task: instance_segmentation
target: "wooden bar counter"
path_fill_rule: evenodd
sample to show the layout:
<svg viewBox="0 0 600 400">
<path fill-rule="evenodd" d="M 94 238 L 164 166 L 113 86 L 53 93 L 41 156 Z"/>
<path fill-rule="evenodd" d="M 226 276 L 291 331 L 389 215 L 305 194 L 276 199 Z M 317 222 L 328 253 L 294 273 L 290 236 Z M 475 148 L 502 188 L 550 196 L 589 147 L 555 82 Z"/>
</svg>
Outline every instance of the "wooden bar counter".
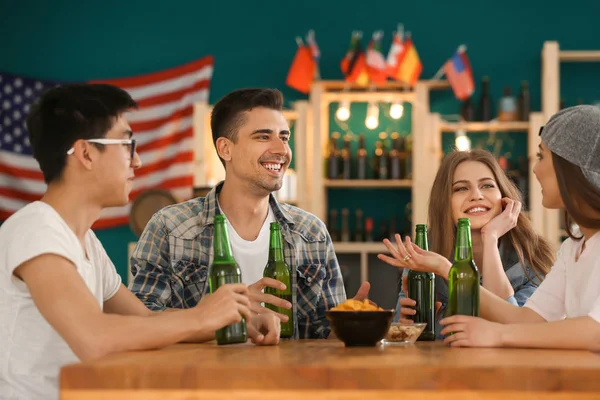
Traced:
<svg viewBox="0 0 600 400">
<path fill-rule="evenodd" d="M 512 398 L 535 399 L 600 399 L 600 354 L 583 351 L 508 349 L 449 348 L 440 342 L 418 343 L 409 346 L 345 347 L 339 340 L 302 340 L 298 341 L 283 341 L 277 346 L 255 346 L 251 344 L 219 346 L 214 343 L 177 345 L 154 351 L 122 353 L 94 361 L 65 366 L 61 371 L 61 400 L 131 399 L 135 400 L 232 399 L 411 399 L 501 399 Z"/>
</svg>

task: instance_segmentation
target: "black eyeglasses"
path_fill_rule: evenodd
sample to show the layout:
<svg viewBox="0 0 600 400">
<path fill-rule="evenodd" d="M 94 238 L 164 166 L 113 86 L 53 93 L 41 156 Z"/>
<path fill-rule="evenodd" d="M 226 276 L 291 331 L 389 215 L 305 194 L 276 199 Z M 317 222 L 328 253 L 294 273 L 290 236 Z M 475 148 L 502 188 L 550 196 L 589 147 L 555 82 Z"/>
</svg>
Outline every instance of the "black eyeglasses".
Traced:
<svg viewBox="0 0 600 400">
<path fill-rule="evenodd" d="M 101 144 L 105 145 L 116 144 L 122 144 L 127 146 L 130 153 L 130 159 L 133 160 L 135 155 L 136 147 L 136 139 L 112 139 L 104 138 L 102 139 L 90 139 L 86 140 L 87 142 Z M 74 148 L 72 148 L 67 151 L 67 155 L 70 155 L 74 153 Z"/>
</svg>

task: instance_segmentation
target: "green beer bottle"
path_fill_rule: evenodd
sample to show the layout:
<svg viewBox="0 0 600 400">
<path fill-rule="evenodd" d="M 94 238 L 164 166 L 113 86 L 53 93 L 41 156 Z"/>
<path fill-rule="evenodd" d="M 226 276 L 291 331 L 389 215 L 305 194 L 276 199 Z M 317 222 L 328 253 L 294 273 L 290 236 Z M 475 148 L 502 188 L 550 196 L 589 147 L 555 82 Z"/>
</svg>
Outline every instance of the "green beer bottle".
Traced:
<svg viewBox="0 0 600 400">
<path fill-rule="evenodd" d="M 473 258 L 470 222 L 469 218 L 459 218 L 454 262 L 449 272 L 448 281 L 449 292 L 448 303 L 448 315 L 458 315 L 479 316 L 480 304 L 480 274 Z"/>
<path fill-rule="evenodd" d="M 269 287 L 265 287 L 264 292 L 292 303 L 292 291 L 289 267 L 285 262 L 283 252 L 283 242 L 280 224 L 277 222 L 270 223 L 270 233 L 269 256 L 268 261 L 262 276 L 274 279 L 281 282 L 286 286 L 286 290 L 281 290 Z M 281 322 L 281 327 L 280 338 L 291 338 L 294 334 L 294 322 L 293 309 L 288 309 L 265 303 L 265 307 L 270 309 L 278 313 L 288 316 L 288 322 Z"/>
<path fill-rule="evenodd" d="M 421 272 L 409 270 L 407 278 L 408 292 L 408 297 L 416 302 L 415 310 L 416 314 L 408 317 L 416 323 L 427 323 L 426 327 L 418 338 L 419 341 L 431 341 L 435 340 L 435 273 Z M 415 244 L 422 249 L 428 251 L 427 229 L 427 225 L 419 223 L 416 227 L 416 233 Z"/>
<path fill-rule="evenodd" d="M 214 216 L 214 236 L 213 240 L 214 258 L 209 273 L 209 283 L 210 293 L 214 293 L 219 287 L 225 284 L 242 283 L 241 269 L 233 257 L 225 222 L 225 217 L 222 213 Z M 216 335 L 217 344 L 222 345 L 240 343 L 244 343 L 248 340 L 246 322 L 243 318 L 242 321 L 217 330 Z"/>
</svg>

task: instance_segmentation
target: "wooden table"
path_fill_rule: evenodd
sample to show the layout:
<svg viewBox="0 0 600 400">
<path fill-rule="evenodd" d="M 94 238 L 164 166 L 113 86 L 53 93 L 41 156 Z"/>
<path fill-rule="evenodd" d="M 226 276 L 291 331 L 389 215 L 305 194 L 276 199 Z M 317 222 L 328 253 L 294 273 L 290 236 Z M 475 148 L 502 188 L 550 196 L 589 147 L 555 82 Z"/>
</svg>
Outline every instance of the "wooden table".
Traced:
<svg viewBox="0 0 600 400">
<path fill-rule="evenodd" d="M 262 347 L 249 344 L 226 346 L 213 344 L 182 344 L 155 351 L 123 353 L 95 361 L 66 366 L 61 371 L 61 400 L 130 399 L 135 400 L 223 399 L 400 399 L 475 399 L 538 398 L 561 399 L 600 399 L 600 354 L 582 351 L 450 348 L 439 342 L 420 343 L 404 347 L 381 346 L 348 348 L 336 340 L 282 341 L 279 346 Z"/>
</svg>

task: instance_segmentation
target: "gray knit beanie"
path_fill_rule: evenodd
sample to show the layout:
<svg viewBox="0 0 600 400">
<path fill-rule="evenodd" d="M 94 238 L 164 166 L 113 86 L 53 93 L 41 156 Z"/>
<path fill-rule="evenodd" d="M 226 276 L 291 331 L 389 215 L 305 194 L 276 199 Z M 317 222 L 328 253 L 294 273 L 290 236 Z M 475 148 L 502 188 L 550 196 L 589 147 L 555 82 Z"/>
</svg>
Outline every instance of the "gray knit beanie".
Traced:
<svg viewBox="0 0 600 400">
<path fill-rule="evenodd" d="M 563 109 L 551 117 L 547 124 L 541 129 L 540 134 L 542 140 L 549 150 L 570 162 L 580 167 L 585 177 L 596 189 L 600 190 L 600 107 L 589 105 L 581 105 Z"/>
</svg>

